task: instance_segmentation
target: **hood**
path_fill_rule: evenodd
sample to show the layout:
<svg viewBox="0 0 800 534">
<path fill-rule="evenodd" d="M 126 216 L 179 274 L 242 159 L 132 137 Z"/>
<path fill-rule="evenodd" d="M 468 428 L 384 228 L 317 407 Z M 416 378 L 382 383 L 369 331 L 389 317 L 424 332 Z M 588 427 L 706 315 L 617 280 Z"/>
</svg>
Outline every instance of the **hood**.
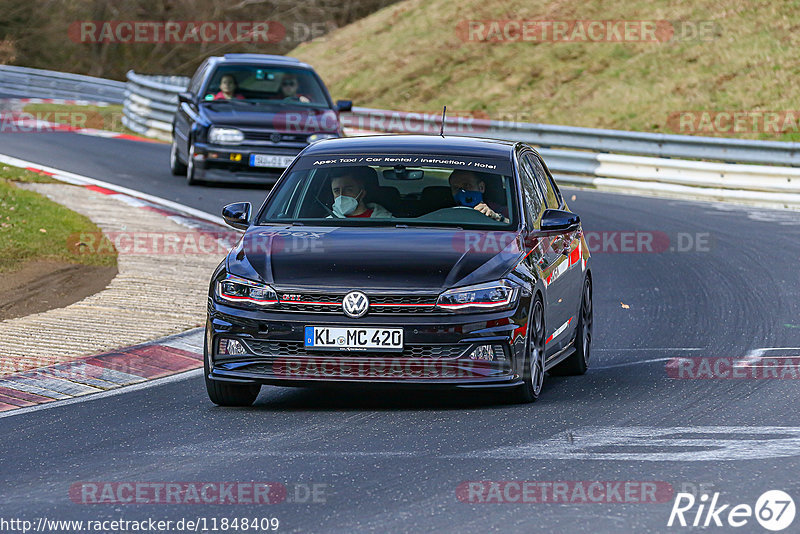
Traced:
<svg viewBox="0 0 800 534">
<path fill-rule="evenodd" d="M 490 281 L 503 277 L 522 257 L 519 234 L 506 232 L 445 229 L 341 227 L 261 227 L 251 227 L 228 256 L 228 272 L 251 279 L 256 275 L 262 280 L 279 288 L 317 288 L 330 291 L 359 289 L 414 290 L 439 292 L 450 287 Z"/>
<path fill-rule="evenodd" d="M 309 108 L 293 106 L 250 105 L 243 103 L 221 103 L 208 102 L 201 104 L 201 112 L 210 123 L 216 126 L 226 126 L 248 128 L 255 128 L 293 133 L 338 133 L 339 123 L 336 113 L 330 109 Z"/>
</svg>

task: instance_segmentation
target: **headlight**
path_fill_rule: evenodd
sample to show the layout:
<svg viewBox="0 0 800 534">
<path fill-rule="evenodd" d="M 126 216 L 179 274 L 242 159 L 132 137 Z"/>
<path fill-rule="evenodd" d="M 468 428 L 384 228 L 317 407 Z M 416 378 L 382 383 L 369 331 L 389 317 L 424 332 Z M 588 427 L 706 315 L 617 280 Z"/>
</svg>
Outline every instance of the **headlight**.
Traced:
<svg viewBox="0 0 800 534">
<path fill-rule="evenodd" d="M 244 136 L 243 132 L 237 129 L 212 127 L 209 131 L 209 142 L 213 144 L 234 145 L 239 144 L 244 140 Z"/>
<path fill-rule="evenodd" d="M 221 300 L 239 304 L 254 305 L 259 307 L 270 306 L 274 305 L 278 303 L 278 298 L 276 293 L 270 286 L 231 275 L 227 275 L 225 279 L 217 282 L 216 289 L 217 297 Z"/>
<path fill-rule="evenodd" d="M 339 136 L 335 134 L 323 133 L 316 133 L 308 136 L 307 141 L 309 143 L 313 143 L 320 140 L 334 138 L 338 138 Z"/>
<path fill-rule="evenodd" d="M 501 280 L 496 282 L 492 282 L 448 290 L 440 295 L 436 306 L 440 309 L 453 312 L 478 311 L 493 311 L 511 308 L 516 305 L 519 295 L 519 287 L 506 280 Z"/>
</svg>

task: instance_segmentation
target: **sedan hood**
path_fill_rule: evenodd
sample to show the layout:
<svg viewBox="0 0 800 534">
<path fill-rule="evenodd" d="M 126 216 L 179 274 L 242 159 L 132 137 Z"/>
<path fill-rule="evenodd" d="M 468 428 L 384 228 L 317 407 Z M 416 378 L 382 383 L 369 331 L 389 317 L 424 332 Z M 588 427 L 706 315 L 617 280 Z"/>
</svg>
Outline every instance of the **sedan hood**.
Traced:
<svg viewBox="0 0 800 534">
<path fill-rule="evenodd" d="M 253 128 L 298 133 L 336 133 L 338 129 L 338 119 L 336 114 L 332 109 L 302 108 L 295 106 L 252 105 L 243 103 L 236 103 L 210 102 L 202 105 L 202 112 L 210 123 L 216 126 L 227 126 L 243 128 Z"/>
<path fill-rule="evenodd" d="M 257 275 L 260 279 L 279 288 L 317 288 L 325 290 L 368 289 L 439 292 L 450 287 L 496 280 L 513 268 L 522 257 L 519 234 L 512 232 L 500 232 L 448 229 L 337 227 L 269 227 L 259 226 L 250 228 L 229 255 L 227 262 L 228 272 L 247 278 Z"/>
</svg>

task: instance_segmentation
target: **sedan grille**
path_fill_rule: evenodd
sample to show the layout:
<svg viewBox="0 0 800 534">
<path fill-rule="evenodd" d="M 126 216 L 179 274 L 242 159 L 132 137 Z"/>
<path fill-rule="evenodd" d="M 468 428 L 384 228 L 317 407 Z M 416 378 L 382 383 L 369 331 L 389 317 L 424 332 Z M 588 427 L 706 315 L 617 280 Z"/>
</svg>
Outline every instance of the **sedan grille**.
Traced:
<svg viewBox="0 0 800 534">
<path fill-rule="evenodd" d="M 434 311 L 438 295 L 368 295 L 370 302 L 369 313 L 377 315 L 392 315 L 428 313 Z M 284 291 L 279 292 L 280 309 L 288 311 L 331 313 L 342 313 L 342 302 L 344 295 L 340 294 L 323 294 L 291 293 Z"/>
<path fill-rule="evenodd" d="M 367 358 L 371 357 L 378 358 L 413 358 L 446 359 L 456 358 L 462 355 L 468 347 L 462 344 L 458 345 L 407 345 L 401 353 L 393 352 L 379 352 L 359 351 L 355 352 L 345 351 L 333 351 L 307 350 L 302 342 L 292 342 L 257 340 L 244 340 L 253 353 L 260 356 L 271 357 L 304 356 L 313 357 L 348 357 Z"/>
</svg>

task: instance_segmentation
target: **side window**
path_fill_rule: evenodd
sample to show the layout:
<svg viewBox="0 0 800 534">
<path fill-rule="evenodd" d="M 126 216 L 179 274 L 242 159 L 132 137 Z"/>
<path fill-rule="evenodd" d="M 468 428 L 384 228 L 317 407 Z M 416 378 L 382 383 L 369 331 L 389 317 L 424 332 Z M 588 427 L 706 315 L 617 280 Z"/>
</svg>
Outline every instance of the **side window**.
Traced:
<svg viewBox="0 0 800 534">
<path fill-rule="evenodd" d="M 190 81 L 189 90 L 192 93 L 197 96 L 199 96 L 200 87 L 205 76 L 208 70 L 208 64 L 204 63 L 197 71 Z"/>
<path fill-rule="evenodd" d="M 519 165 L 519 171 L 524 201 L 524 207 L 528 221 L 535 226 L 538 227 L 539 222 L 544 205 L 544 198 L 541 191 L 535 184 L 536 180 L 535 175 L 527 154 L 520 156 Z"/>
<path fill-rule="evenodd" d="M 544 188 L 548 208 L 559 209 L 562 204 L 561 196 L 549 172 L 545 169 L 544 165 L 539 158 L 531 154 L 526 154 L 526 156 L 530 158 L 536 174 L 539 178 L 539 182 Z"/>
</svg>

